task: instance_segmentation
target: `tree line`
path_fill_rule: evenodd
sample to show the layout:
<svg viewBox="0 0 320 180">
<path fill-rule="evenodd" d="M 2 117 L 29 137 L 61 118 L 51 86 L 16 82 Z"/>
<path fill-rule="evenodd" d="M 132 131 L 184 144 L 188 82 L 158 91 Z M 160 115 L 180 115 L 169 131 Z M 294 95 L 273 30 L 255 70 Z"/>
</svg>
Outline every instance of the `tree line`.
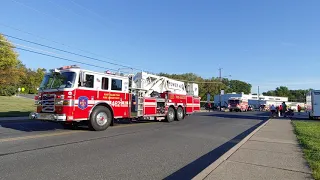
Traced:
<svg viewBox="0 0 320 180">
<path fill-rule="evenodd" d="M 266 91 L 268 92 L 263 92 L 263 95 L 269 96 L 273 96 L 288 97 L 289 101 L 296 102 L 305 102 L 307 92 L 313 89 L 307 89 L 291 90 L 287 87 L 283 86 L 279 86 L 281 87 L 278 87 L 274 90 Z"/>
<path fill-rule="evenodd" d="M 18 92 L 18 88 L 24 89 L 24 93 L 28 93 L 32 94 L 36 93 L 37 89 L 41 82 L 46 70 L 41 68 L 33 70 L 27 67 L 20 61 L 18 57 L 18 53 L 14 51 L 14 47 L 4 36 L 0 34 L 0 96 L 10 96 L 15 94 Z"/>
<path fill-rule="evenodd" d="M 159 75 L 178 80 L 189 82 L 194 82 L 198 84 L 199 88 L 199 96 L 202 97 L 202 101 L 206 101 L 207 99 L 207 94 L 208 92 L 211 96 L 210 101 L 214 100 L 213 94 L 214 95 L 220 94 L 220 90 L 224 90 L 225 93 L 233 93 L 231 92 L 249 94 L 251 91 L 252 85 L 248 83 L 238 80 L 231 80 L 227 78 L 225 78 L 221 79 L 217 77 L 213 77 L 208 79 L 203 78 L 193 73 L 176 74 L 160 73 Z"/>
</svg>

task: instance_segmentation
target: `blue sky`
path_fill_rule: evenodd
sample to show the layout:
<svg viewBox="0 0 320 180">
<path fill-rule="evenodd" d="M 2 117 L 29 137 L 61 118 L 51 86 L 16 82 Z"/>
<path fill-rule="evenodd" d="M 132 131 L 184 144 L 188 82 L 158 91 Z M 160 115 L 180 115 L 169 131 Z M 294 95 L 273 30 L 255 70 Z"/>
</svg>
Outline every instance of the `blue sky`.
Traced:
<svg viewBox="0 0 320 180">
<path fill-rule="evenodd" d="M 91 0 L 2 0 L 1 4 L 0 19 L 0 32 L 55 47 L 112 62 L 124 64 L 154 72 L 180 73 L 193 72 L 206 78 L 219 75 L 218 67 L 223 68 L 222 75 L 232 75 L 232 79 L 238 79 L 251 83 L 253 87 L 252 91 L 256 92 L 259 85 L 262 92 L 283 85 L 293 89 L 310 88 L 320 89 L 320 60 L 320 21 L 320 1 L 316 0 L 303 1 L 299 0 L 199 0 L 164 0 L 160 1 L 144 0 Z M 18 51 L 24 64 L 32 68 L 43 67 L 48 69 L 72 63 L 26 52 Z M 119 67 L 105 63 L 98 62 L 48 49 L 9 38 L 14 43 L 47 51 L 47 53 L 55 53 L 67 58 L 108 68 L 118 69 Z M 35 35 L 30 35 L 8 27 L 17 28 Z M 81 65 L 82 67 L 100 71 L 101 69 Z M 80 49 L 94 53 L 94 55 L 78 50 Z M 39 36 L 50 40 L 39 39 Z"/>
</svg>

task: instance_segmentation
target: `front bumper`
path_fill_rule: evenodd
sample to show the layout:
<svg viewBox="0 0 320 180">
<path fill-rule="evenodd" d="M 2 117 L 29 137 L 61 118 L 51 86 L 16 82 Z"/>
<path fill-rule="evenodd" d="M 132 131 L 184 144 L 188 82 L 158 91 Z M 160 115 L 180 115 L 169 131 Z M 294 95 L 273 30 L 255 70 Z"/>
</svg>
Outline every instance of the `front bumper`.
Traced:
<svg viewBox="0 0 320 180">
<path fill-rule="evenodd" d="M 61 114 L 45 113 L 37 113 L 33 112 L 29 114 L 29 119 L 45 120 L 54 121 L 66 121 L 66 119 L 67 119 L 65 114 Z"/>
</svg>

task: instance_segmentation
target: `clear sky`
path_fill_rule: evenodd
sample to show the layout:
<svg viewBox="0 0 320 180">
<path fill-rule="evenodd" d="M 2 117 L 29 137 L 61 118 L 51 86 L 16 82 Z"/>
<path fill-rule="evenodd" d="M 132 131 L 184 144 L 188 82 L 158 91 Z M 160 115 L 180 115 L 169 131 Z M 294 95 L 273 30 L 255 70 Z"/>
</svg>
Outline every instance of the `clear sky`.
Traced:
<svg viewBox="0 0 320 180">
<path fill-rule="evenodd" d="M 293 89 L 310 88 L 320 89 L 320 35 L 320 0 L 209 0 L 163 0 L 159 1 L 151 0 L 41 0 L 2 0 L 0 15 L 0 32 L 36 42 L 112 62 L 116 62 L 154 72 L 180 73 L 193 72 L 206 78 L 219 75 L 218 68 L 223 68 L 222 72 L 223 76 L 231 75 L 233 79 L 238 79 L 251 83 L 253 87 L 252 91 L 256 92 L 259 85 L 262 92 L 283 85 Z M 75 63 L 55 59 L 18 50 L 22 62 L 31 68 L 43 67 L 49 69 L 64 65 L 69 65 Z M 113 65 L 70 55 L 10 38 L 8 39 L 15 43 L 55 53 L 70 59 L 115 69 L 120 68 Z M 81 65 L 82 67 L 102 71 L 101 69 Z M 95 55 L 84 52 L 78 49 L 87 50 Z M 26 31 L 34 35 L 27 34 L 20 31 Z M 39 39 L 39 36 L 50 40 Z"/>
</svg>

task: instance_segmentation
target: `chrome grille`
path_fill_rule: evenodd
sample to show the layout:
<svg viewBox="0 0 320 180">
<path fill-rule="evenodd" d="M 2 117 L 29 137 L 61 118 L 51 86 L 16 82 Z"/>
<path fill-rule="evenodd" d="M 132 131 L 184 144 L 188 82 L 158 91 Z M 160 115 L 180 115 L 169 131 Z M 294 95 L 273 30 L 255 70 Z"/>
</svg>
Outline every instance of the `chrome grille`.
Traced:
<svg viewBox="0 0 320 180">
<path fill-rule="evenodd" d="M 55 110 L 55 94 L 44 94 L 42 97 L 42 112 L 54 112 Z"/>
</svg>

